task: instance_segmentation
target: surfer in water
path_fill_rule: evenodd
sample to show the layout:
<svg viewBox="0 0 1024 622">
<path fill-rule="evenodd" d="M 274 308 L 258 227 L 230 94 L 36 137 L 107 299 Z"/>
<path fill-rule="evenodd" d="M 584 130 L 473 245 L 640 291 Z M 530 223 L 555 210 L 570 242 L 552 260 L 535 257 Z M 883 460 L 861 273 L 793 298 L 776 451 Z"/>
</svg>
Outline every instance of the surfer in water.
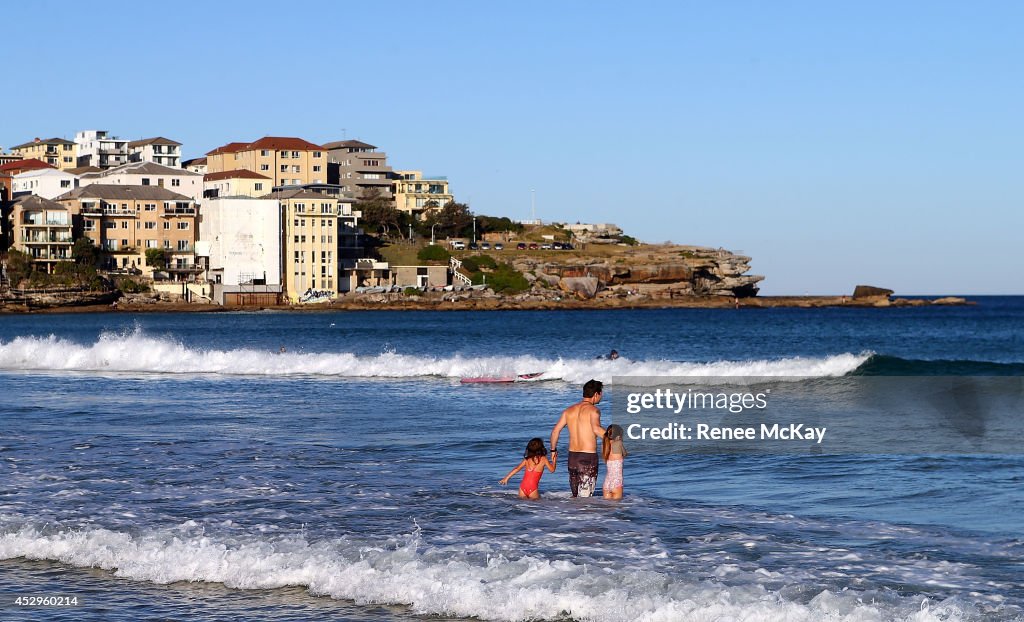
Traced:
<svg viewBox="0 0 1024 622">
<path fill-rule="evenodd" d="M 562 428 L 569 428 L 569 447 L 568 468 L 570 488 L 573 497 L 591 497 L 596 489 L 598 471 L 597 438 L 603 438 L 605 432 L 600 423 L 600 411 L 596 405 L 602 400 L 603 384 L 599 381 L 592 379 L 583 386 L 583 400 L 564 410 L 552 430 L 550 438 L 551 453 L 554 459 L 557 449 L 557 442 Z"/>
</svg>

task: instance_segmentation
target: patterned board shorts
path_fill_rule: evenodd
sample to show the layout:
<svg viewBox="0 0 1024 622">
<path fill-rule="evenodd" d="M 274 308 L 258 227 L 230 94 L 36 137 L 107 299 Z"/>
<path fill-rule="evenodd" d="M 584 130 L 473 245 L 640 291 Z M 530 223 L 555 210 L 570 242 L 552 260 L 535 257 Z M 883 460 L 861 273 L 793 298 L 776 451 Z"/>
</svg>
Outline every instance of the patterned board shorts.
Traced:
<svg viewBox="0 0 1024 622">
<path fill-rule="evenodd" d="M 596 453 L 578 452 L 569 451 L 568 464 L 569 482 L 573 497 L 591 497 L 596 489 L 598 473 L 598 459 Z"/>
</svg>

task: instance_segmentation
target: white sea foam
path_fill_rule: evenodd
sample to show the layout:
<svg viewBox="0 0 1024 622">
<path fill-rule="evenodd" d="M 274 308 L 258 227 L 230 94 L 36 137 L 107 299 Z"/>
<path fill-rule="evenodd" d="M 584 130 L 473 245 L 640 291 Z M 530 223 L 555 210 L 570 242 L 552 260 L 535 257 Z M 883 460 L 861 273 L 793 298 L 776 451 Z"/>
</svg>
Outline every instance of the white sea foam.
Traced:
<svg viewBox="0 0 1024 622">
<path fill-rule="evenodd" d="M 951 621 L 967 618 L 959 602 L 949 601 L 922 606 L 921 598 L 881 597 L 850 590 L 834 593 L 825 589 L 808 600 L 793 601 L 758 584 L 734 585 L 670 576 L 654 571 L 601 568 L 568 561 L 554 561 L 528 556 L 513 558 L 475 547 L 431 547 L 422 545 L 416 535 L 393 547 L 362 545 L 344 539 L 311 543 L 299 537 L 272 539 L 219 539 L 203 535 L 191 522 L 174 529 L 144 532 L 134 535 L 97 528 L 69 531 L 43 531 L 29 525 L 0 535 L 0 559 L 21 558 L 51 560 L 74 566 L 106 569 L 123 578 L 165 584 L 179 581 L 220 583 L 235 589 L 270 589 L 288 586 L 304 586 L 310 593 L 365 604 L 407 604 L 415 614 L 450 615 L 493 620 L 562 619 L 567 612 L 574 619 L 598 622 L 627 620 L 658 621 L 695 620 L 876 621 L 880 620 Z"/>
<path fill-rule="evenodd" d="M 696 362 L 564 359 L 547 359 L 531 356 L 474 357 L 457 355 L 444 357 L 419 356 L 387 352 L 374 356 L 359 356 L 348 352 L 330 353 L 271 352 L 252 349 L 219 350 L 190 347 L 170 339 L 153 337 L 138 330 L 125 334 L 105 333 L 92 345 L 84 345 L 53 337 L 18 337 L 8 342 L 0 342 L 0 370 L 15 371 L 246 375 L 267 376 L 311 375 L 360 378 L 467 377 L 502 376 L 543 372 L 540 380 L 560 380 L 577 383 L 596 377 L 629 384 L 629 378 L 668 377 L 816 377 L 841 376 L 855 369 L 870 357 L 870 353 L 833 355 L 824 357 L 795 357 L 770 360 Z"/>
</svg>

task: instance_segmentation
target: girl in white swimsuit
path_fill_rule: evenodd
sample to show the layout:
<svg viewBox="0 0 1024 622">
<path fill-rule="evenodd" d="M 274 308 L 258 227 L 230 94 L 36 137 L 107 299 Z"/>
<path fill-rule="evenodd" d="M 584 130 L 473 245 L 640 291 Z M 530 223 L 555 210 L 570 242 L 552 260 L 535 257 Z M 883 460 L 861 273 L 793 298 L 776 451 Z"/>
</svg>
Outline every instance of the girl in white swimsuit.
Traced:
<svg viewBox="0 0 1024 622">
<path fill-rule="evenodd" d="M 623 477 L 622 472 L 623 460 L 627 453 L 622 443 L 623 429 L 618 424 L 612 424 L 607 427 L 605 433 L 602 445 L 602 455 L 606 465 L 606 475 L 602 489 L 603 497 L 611 499 L 622 499 Z"/>
</svg>

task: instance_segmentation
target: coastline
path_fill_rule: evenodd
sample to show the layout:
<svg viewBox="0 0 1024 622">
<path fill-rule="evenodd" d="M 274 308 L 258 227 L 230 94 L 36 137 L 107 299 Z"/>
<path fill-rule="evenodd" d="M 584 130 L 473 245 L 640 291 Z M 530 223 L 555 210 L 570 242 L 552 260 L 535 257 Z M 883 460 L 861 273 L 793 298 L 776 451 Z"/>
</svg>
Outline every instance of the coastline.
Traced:
<svg viewBox="0 0 1024 622">
<path fill-rule="evenodd" d="M 221 306 L 208 304 L 162 301 L 134 302 L 120 302 L 116 308 L 106 305 L 51 306 L 35 308 L 0 306 L 0 315 L 87 313 L 209 313 L 240 311 L 279 311 L 283 312 L 383 310 L 387 311 L 552 310 L 666 309 L 670 308 L 715 309 L 823 308 L 888 308 L 977 305 L 976 302 L 960 297 L 908 298 L 877 298 L 855 299 L 848 296 L 763 296 L 734 299 L 723 296 L 679 296 L 672 298 L 637 297 L 633 298 L 610 297 L 585 300 L 570 298 L 559 300 L 520 299 L 500 296 L 476 297 L 452 300 L 439 297 L 406 297 L 399 294 L 392 298 L 363 296 L 346 297 L 328 303 L 262 306 Z"/>
</svg>

